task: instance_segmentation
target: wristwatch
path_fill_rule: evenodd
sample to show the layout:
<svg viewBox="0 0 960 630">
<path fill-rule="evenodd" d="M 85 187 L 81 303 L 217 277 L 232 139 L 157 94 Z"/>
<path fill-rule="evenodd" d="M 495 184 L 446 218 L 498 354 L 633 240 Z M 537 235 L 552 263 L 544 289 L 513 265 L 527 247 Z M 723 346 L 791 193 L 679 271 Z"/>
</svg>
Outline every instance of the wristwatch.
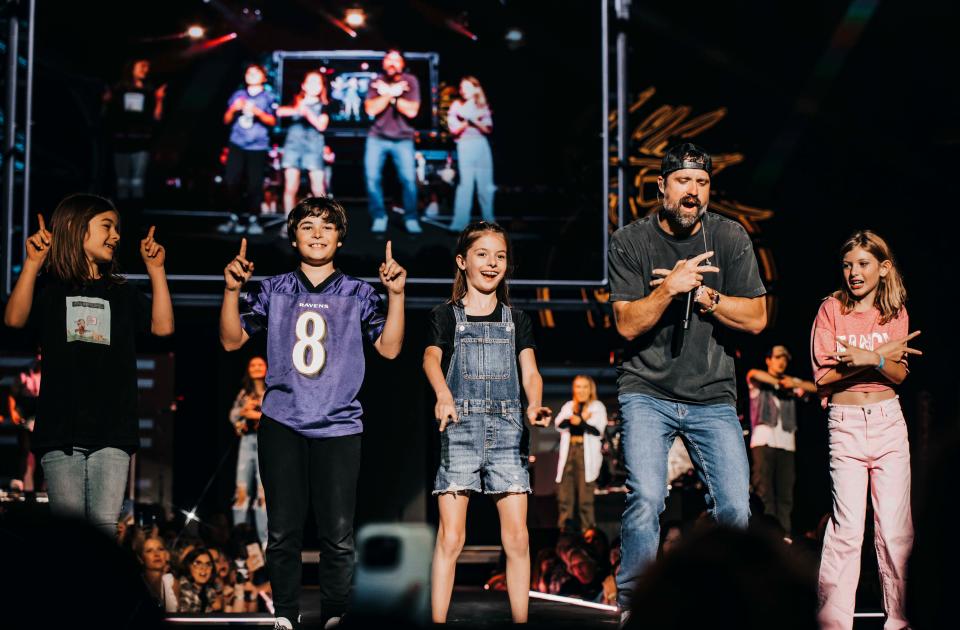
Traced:
<svg viewBox="0 0 960 630">
<path fill-rule="evenodd" d="M 721 296 L 720 292 L 710 288 L 712 304 L 709 309 L 705 309 L 705 313 L 713 313 L 716 309 L 720 302 Z"/>
</svg>

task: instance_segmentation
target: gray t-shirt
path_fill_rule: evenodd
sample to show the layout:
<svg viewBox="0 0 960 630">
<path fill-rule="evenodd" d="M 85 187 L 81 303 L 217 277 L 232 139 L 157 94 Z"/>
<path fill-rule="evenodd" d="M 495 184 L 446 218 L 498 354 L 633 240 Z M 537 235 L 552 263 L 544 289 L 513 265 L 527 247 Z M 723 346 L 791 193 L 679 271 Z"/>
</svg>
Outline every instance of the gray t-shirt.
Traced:
<svg viewBox="0 0 960 630">
<path fill-rule="evenodd" d="M 711 315 L 700 316 L 694 304 L 689 329 L 684 332 L 682 324 L 687 295 L 676 297 L 651 329 L 627 345 L 619 371 L 619 393 L 639 393 L 662 399 L 698 404 L 736 404 L 736 389 L 731 332 Z M 655 268 L 672 269 L 678 260 L 693 257 L 708 251 L 716 252 L 710 261 L 721 272 L 704 274 L 704 284 L 727 296 L 754 298 L 766 293 L 760 277 L 751 241 L 743 227 L 733 221 L 709 212 L 703 216 L 701 230 L 687 238 L 677 238 L 662 230 L 655 215 L 640 219 L 616 232 L 612 237 L 608 254 L 611 301 L 634 301 L 647 296 L 652 290 L 649 284 Z"/>
</svg>

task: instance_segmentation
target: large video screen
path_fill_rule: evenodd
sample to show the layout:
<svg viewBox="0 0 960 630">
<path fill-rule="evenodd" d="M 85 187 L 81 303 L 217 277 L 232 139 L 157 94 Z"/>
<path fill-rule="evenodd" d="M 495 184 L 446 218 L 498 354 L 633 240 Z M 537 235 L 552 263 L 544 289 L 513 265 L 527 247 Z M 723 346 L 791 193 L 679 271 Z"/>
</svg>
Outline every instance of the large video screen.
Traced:
<svg viewBox="0 0 960 630">
<path fill-rule="evenodd" d="M 164 85 L 167 97 L 148 146 L 144 199 L 127 199 L 121 192 L 122 170 L 134 164 L 109 137 L 114 124 L 108 119 L 89 125 L 90 111 L 101 111 L 104 86 L 93 84 L 82 109 L 70 98 L 54 111 L 37 117 L 51 146 L 34 151 L 34 173 L 44 172 L 43 186 L 34 186 L 26 233 L 36 231 L 36 212 L 49 216 L 59 199 L 80 189 L 114 198 L 121 213 L 120 268 L 135 279 L 147 277 L 136 245 L 152 225 L 168 253 L 166 268 L 176 294 L 216 295 L 223 270 L 246 238 L 256 279 L 292 270 L 298 263 L 286 233 L 285 216 L 298 199 L 316 192 L 330 195 L 345 207 L 349 228 L 335 264 L 346 273 L 374 281 L 389 240 L 395 259 L 409 270 L 409 283 L 441 285 L 452 281 L 458 231 L 469 221 L 492 219 L 506 228 L 513 243 L 512 283 L 539 286 L 602 284 L 606 279 L 608 126 L 603 87 L 604 50 L 603 4 L 585 0 L 557 0 L 551 11 L 577 18 L 553 22 L 538 3 L 472 3 L 469 23 L 408 11 L 406 3 L 372 2 L 365 31 L 358 31 L 356 48 L 332 27 L 320 34 L 309 26 L 306 6 L 291 5 L 285 14 L 263 11 L 263 20 L 234 41 L 188 48 L 189 56 L 171 46 L 168 59 L 152 56 L 151 85 Z M 401 111 L 405 98 L 389 99 L 384 112 L 370 116 L 364 104 L 392 46 L 402 50 L 406 68 L 420 86 L 417 112 Z M 317 116 L 275 116 L 267 109 L 297 105 L 307 73 L 321 73 L 328 98 Z M 257 64 L 266 76 L 262 91 L 247 86 L 251 64 Z M 104 134 L 68 143 L 69 134 L 101 129 Z M 23 252 L 16 246 L 9 269 L 15 279 Z M 401 122 L 383 126 L 376 121 L 388 114 Z"/>
</svg>

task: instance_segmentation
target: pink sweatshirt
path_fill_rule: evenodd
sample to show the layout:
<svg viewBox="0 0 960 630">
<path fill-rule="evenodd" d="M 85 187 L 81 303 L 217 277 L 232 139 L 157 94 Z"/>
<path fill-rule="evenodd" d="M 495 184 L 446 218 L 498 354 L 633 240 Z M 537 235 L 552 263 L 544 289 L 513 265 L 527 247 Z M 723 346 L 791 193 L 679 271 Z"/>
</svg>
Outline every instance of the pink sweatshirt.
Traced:
<svg viewBox="0 0 960 630">
<path fill-rule="evenodd" d="M 875 308 L 863 313 L 853 312 L 842 314 L 840 301 L 832 296 L 823 301 L 816 317 L 811 334 L 811 356 L 815 382 L 820 380 L 838 362 L 833 358 L 843 346 L 837 338 L 844 340 L 846 344 L 871 351 L 888 342 L 906 337 L 909 331 L 909 320 L 906 308 L 902 308 L 898 315 L 882 326 L 879 322 L 879 311 Z M 868 369 L 835 384 L 834 389 L 838 391 L 874 392 L 892 389 L 892 384 L 879 371 Z"/>
</svg>

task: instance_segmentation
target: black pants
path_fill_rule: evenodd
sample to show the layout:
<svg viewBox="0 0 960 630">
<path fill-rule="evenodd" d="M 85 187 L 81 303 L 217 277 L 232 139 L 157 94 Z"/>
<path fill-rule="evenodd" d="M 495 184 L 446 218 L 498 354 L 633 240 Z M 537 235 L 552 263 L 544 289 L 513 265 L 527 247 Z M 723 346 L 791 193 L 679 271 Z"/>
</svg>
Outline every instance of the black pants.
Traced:
<svg viewBox="0 0 960 630">
<path fill-rule="evenodd" d="M 582 443 L 571 443 L 560 482 L 557 489 L 558 511 L 558 527 L 563 531 L 583 532 L 590 528 L 595 527 L 594 498 L 596 486 L 596 482 L 585 482 L 584 447 Z M 579 530 L 571 526 L 575 519 L 579 522 Z"/>
<path fill-rule="evenodd" d="M 795 477 L 795 452 L 766 446 L 758 446 L 751 449 L 753 457 L 753 481 L 754 491 L 764 503 L 764 513 L 775 517 L 783 527 L 787 535 L 791 535 L 791 522 Z"/>
<path fill-rule="evenodd" d="M 264 178 L 264 171 L 269 153 L 265 150 L 261 151 L 245 150 L 231 143 L 225 168 L 225 180 L 232 211 L 240 216 L 259 215 L 263 192 Z"/>
<path fill-rule="evenodd" d="M 353 527 L 361 450 L 361 435 L 326 438 L 308 438 L 263 415 L 258 433 L 260 470 L 265 493 L 268 522 L 267 568 L 272 587 L 276 616 L 296 621 L 300 609 L 299 600 L 301 591 L 303 532 L 308 506 L 312 502 L 320 543 L 320 591 L 323 617 L 339 616 L 346 609 L 354 567 L 354 536 Z"/>
</svg>

